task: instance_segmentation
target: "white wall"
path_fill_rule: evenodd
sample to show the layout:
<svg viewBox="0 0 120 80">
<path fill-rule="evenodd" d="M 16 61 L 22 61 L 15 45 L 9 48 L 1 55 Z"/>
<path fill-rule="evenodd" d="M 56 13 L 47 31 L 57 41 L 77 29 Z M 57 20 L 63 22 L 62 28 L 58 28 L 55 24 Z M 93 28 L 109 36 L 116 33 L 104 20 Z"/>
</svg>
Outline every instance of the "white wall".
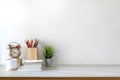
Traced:
<svg viewBox="0 0 120 80">
<path fill-rule="evenodd" d="M 81 65 L 86 64 L 91 65 L 95 64 L 96 65 L 104 65 L 108 64 L 111 65 L 116 64 L 120 65 L 120 12 L 120 0 L 0 0 L 0 64 L 4 64 L 5 58 L 6 60 L 6 55 L 8 55 L 8 51 L 6 48 L 8 43 L 12 41 L 16 41 L 22 44 L 22 54 L 25 54 L 25 45 L 24 40 L 28 38 L 39 38 L 43 44 L 44 43 L 45 43 L 53 45 L 56 49 L 56 51 L 55 55 L 53 59 L 54 64 L 77 64 Z"/>
</svg>

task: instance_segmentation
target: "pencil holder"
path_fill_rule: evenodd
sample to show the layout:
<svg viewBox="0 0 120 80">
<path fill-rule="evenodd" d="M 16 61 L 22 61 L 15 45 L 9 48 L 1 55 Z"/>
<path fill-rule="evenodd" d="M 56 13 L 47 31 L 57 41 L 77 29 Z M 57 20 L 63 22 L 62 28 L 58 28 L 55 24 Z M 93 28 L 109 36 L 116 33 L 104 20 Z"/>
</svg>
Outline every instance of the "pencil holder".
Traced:
<svg viewBox="0 0 120 80">
<path fill-rule="evenodd" d="M 26 59 L 29 60 L 37 60 L 38 58 L 38 48 L 27 48 L 27 52 Z"/>
</svg>

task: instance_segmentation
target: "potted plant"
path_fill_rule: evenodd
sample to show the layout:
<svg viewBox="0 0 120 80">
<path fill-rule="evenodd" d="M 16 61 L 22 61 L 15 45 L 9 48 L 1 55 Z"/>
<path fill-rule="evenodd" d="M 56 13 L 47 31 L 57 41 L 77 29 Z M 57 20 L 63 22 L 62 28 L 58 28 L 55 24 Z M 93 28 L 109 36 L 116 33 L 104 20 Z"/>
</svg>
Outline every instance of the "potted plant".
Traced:
<svg viewBox="0 0 120 80">
<path fill-rule="evenodd" d="M 49 46 L 45 46 L 44 50 L 44 54 L 46 63 L 46 66 L 51 66 L 51 60 L 54 55 L 54 51 L 53 47 Z"/>
</svg>

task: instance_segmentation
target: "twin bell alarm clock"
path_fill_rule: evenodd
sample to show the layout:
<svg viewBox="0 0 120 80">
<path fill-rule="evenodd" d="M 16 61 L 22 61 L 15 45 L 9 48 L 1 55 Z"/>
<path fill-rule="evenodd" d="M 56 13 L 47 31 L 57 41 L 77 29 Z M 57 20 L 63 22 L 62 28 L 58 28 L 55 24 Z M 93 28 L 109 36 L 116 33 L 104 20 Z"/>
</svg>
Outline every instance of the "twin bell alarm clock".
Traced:
<svg viewBox="0 0 120 80">
<path fill-rule="evenodd" d="M 12 43 L 8 44 L 9 48 L 9 54 L 11 58 L 19 59 L 19 58 L 21 54 L 21 50 L 19 49 L 21 49 L 21 45 L 16 42 L 10 42 Z"/>
</svg>

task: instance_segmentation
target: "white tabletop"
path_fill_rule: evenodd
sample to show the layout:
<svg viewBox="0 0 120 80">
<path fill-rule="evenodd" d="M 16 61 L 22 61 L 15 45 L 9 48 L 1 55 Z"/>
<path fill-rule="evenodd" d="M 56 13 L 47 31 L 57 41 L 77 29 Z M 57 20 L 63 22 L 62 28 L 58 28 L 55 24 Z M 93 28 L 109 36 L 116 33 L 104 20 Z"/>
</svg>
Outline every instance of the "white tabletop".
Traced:
<svg viewBox="0 0 120 80">
<path fill-rule="evenodd" d="M 120 77 L 120 66 L 78 66 L 68 65 L 70 66 L 63 65 L 65 66 L 61 65 L 63 66 L 55 66 L 47 68 L 43 71 L 5 71 L 2 66 L 0 69 L 0 77 Z"/>
</svg>

